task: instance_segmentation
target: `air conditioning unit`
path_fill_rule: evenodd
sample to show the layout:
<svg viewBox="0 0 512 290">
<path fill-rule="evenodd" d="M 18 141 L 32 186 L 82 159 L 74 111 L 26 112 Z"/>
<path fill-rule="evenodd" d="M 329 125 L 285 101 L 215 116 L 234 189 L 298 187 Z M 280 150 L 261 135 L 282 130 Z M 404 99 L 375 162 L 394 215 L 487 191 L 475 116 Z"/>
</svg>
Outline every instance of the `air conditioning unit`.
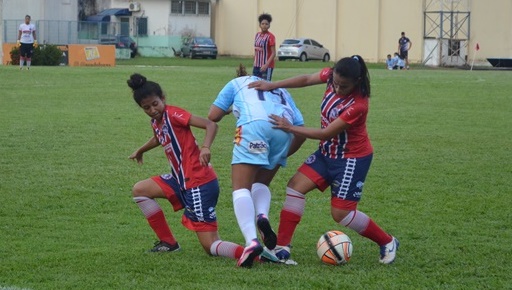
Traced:
<svg viewBox="0 0 512 290">
<path fill-rule="evenodd" d="M 129 11 L 134 12 L 140 11 L 141 10 L 141 6 L 139 2 L 131 2 L 129 5 Z"/>
</svg>

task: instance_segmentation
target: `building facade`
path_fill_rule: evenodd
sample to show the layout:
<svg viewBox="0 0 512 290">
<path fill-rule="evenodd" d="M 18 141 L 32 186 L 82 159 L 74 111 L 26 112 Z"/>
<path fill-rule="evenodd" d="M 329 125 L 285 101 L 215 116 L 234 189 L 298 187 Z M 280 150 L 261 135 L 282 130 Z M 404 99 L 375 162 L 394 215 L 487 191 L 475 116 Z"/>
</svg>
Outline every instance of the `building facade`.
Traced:
<svg viewBox="0 0 512 290">
<path fill-rule="evenodd" d="M 370 62 L 383 62 L 387 54 L 397 51 L 399 34 L 404 31 L 413 43 L 408 57 L 411 63 L 441 64 L 445 61 L 468 62 L 474 59 L 484 62 L 487 57 L 512 57 L 512 0 L 368 0 L 362 1 L 346 0 L 140 0 L 96 0 L 96 6 L 101 9 L 114 8 L 131 8 L 131 15 L 115 18 L 111 21 L 126 23 L 130 35 L 136 37 L 142 56 L 172 56 L 169 49 L 179 47 L 183 38 L 191 35 L 210 36 L 216 41 L 220 55 L 252 56 L 254 36 L 259 30 L 257 18 L 260 13 L 270 13 L 273 18 L 270 29 L 276 36 L 278 44 L 288 37 L 311 37 L 330 49 L 333 60 L 352 54 L 360 54 Z M 34 20 L 61 20 L 78 21 L 77 0 L 3 0 L 2 15 L 5 23 L 6 19 L 22 20 L 25 14 L 31 14 Z M 4 31 L 11 29 L 4 24 Z M 451 61 L 447 56 L 455 56 Z M 476 50 L 477 43 L 480 49 Z"/>
</svg>

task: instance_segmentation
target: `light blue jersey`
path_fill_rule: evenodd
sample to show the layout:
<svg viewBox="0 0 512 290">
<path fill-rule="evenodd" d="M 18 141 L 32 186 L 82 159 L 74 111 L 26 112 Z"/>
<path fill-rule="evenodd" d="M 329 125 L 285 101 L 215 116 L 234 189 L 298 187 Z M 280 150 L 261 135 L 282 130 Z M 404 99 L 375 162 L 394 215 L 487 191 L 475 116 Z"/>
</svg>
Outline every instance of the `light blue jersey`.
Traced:
<svg viewBox="0 0 512 290">
<path fill-rule="evenodd" d="M 271 91 L 261 91 L 247 88 L 248 84 L 263 79 L 253 76 L 246 76 L 236 78 L 226 84 L 217 97 L 213 104 L 226 112 L 232 106 L 233 114 L 237 119 L 236 127 L 258 120 L 270 121 L 269 115 L 274 114 L 286 118 L 294 125 L 303 125 L 304 121 L 301 113 L 297 108 L 290 94 L 284 89 L 278 89 Z"/>
<path fill-rule="evenodd" d="M 272 114 L 284 117 L 294 125 L 300 126 L 304 125 L 303 116 L 296 106 L 290 94 L 284 88 L 271 91 L 260 91 L 246 87 L 249 83 L 263 79 L 253 76 L 247 76 L 234 79 L 227 84 L 221 91 L 213 104 L 226 112 L 232 106 L 233 114 L 237 119 L 233 153 L 232 164 L 248 164 L 259 165 L 266 169 L 273 169 L 278 165 L 285 167 L 288 150 L 294 135 L 278 129 L 274 129 L 269 117 Z"/>
</svg>

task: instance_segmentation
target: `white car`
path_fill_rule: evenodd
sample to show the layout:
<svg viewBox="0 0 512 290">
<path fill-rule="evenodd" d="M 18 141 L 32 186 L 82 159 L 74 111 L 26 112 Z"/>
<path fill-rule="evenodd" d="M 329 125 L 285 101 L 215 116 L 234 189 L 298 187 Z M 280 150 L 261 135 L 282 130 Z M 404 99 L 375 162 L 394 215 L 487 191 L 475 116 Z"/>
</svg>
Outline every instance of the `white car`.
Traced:
<svg viewBox="0 0 512 290">
<path fill-rule="evenodd" d="M 301 61 L 306 61 L 315 59 L 320 60 L 327 62 L 330 60 L 330 55 L 329 50 L 315 40 L 308 38 L 296 38 L 292 39 L 285 39 L 278 49 L 277 54 L 278 58 L 280 61 L 288 59 L 298 59 Z"/>
</svg>

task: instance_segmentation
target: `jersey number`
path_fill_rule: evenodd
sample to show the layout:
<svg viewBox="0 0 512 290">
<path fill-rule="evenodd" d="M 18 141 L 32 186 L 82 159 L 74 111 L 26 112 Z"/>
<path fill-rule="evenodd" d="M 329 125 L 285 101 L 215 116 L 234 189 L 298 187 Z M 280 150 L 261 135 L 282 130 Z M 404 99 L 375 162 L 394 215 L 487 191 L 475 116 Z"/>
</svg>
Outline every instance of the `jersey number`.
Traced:
<svg viewBox="0 0 512 290">
<path fill-rule="evenodd" d="M 286 105 L 286 101 L 281 91 L 271 90 L 273 91 L 268 91 L 270 92 L 275 95 L 276 95 L 280 96 L 282 105 Z M 259 100 L 264 101 L 265 101 L 264 92 L 260 90 L 258 90 L 258 96 Z"/>
</svg>

